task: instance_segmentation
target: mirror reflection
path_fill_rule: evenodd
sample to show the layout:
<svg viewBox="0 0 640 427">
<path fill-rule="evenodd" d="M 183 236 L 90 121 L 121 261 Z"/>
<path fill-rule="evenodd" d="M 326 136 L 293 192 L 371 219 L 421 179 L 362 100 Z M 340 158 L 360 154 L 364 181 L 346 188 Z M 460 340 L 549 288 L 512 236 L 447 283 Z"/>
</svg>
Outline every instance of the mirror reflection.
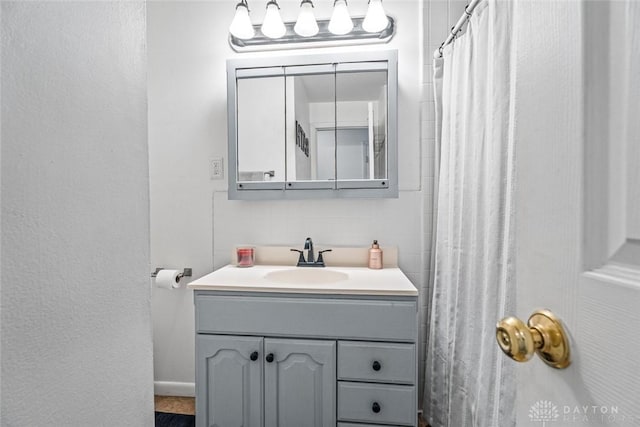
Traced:
<svg viewBox="0 0 640 427">
<path fill-rule="evenodd" d="M 386 119 L 387 89 L 387 71 L 363 71 L 361 72 L 337 72 L 336 77 L 336 105 L 337 131 L 336 152 L 337 180 L 347 180 L 387 179 L 386 137 L 387 131 Z"/>
<path fill-rule="evenodd" d="M 387 71 L 364 71 L 276 76 L 237 79 L 238 110 L 238 181 L 321 181 L 387 179 L 386 135 Z M 295 67 L 299 70 L 305 67 Z"/>
<path fill-rule="evenodd" d="M 383 179 L 387 178 L 386 133 L 387 71 L 366 71 L 286 76 L 287 100 L 287 181 L 317 180 L 321 181 Z"/>
<path fill-rule="evenodd" d="M 331 72 L 322 74 L 290 75 L 286 76 L 287 98 L 287 181 L 306 181 L 310 180 L 331 181 L 335 180 L 335 137 L 334 133 L 335 125 L 335 74 Z M 318 132 L 322 132 L 320 139 Z"/>
</svg>

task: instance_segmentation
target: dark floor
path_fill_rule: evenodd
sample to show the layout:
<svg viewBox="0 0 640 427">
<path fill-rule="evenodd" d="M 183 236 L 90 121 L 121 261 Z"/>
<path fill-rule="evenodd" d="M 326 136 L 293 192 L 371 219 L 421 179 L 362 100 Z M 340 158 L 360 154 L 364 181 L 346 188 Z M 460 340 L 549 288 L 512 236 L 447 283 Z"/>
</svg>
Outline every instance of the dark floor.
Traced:
<svg viewBox="0 0 640 427">
<path fill-rule="evenodd" d="M 155 412 L 155 427 L 195 427 L 195 415 L 190 415 L 178 414 L 159 412 Z"/>
</svg>

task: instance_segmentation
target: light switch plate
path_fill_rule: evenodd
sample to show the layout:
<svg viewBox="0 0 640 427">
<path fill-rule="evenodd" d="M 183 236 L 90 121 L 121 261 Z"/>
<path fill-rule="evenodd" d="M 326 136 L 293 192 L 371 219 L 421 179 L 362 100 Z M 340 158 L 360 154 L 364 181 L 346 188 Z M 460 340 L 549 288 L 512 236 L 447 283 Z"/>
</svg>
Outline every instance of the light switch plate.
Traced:
<svg viewBox="0 0 640 427">
<path fill-rule="evenodd" d="M 210 176 L 211 180 L 219 180 L 224 178 L 224 162 L 222 157 L 210 158 Z"/>
</svg>

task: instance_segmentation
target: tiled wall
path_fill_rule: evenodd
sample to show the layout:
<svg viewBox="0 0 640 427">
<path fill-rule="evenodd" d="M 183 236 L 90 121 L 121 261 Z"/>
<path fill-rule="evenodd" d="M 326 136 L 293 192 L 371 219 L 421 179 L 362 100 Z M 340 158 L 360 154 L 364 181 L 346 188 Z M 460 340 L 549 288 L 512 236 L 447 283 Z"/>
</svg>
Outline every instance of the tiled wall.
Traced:
<svg viewBox="0 0 640 427">
<path fill-rule="evenodd" d="M 374 238 L 382 245 L 401 247 L 400 266 L 416 285 L 422 283 L 421 265 L 424 254 L 421 247 L 423 219 L 420 214 L 421 193 L 417 191 L 402 191 L 398 199 L 326 200 L 283 201 L 267 204 L 263 201 L 228 201 L 226 192 L 215 192 L 213 201 L 214 269 L 230 263 L 230 249 L 241 242 L 263 245 L 279 244 L 301 249 L 306 236 L 312 237 L 316 247 L 347 246 L 369 246 Z M 297 255 L 292 256 L 293 263 Z"/>
</svg>

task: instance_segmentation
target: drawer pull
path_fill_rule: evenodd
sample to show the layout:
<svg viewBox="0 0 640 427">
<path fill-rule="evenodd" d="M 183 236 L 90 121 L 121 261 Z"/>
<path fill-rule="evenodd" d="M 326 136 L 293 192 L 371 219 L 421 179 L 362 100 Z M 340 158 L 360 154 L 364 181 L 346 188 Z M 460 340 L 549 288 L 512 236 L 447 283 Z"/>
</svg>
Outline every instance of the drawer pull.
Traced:
<svg viewBox="0 0 640 427">
<path fill-rule="evenodd" d="M 380 362 L 376 360 L 377 361 L 374 361 L 372 365 L 372 369 L 375 371 L 380 371 L 381 367 L 381 366 Z"/>
<path fill-rule="evenodd" d="M 274 361 L 274 357 L 273 353 L 269 353 L 266 357 L 266 361 L 269 363 L 272 363 Z"/>
<path fill-rule="evenodd" d="M 374 402 L 372 405 L 372 411 L 375 413 L 379 413 L 381 411 L 381 407 L 379 403 L 378 402 Z"/>
<path fill-rule="evenodd" d="M 251 353 L 250 358 L 251 361 L 255 361 L 257 360 L 259 355 L 257 351 L 255 351 Z"/>
</svg>

